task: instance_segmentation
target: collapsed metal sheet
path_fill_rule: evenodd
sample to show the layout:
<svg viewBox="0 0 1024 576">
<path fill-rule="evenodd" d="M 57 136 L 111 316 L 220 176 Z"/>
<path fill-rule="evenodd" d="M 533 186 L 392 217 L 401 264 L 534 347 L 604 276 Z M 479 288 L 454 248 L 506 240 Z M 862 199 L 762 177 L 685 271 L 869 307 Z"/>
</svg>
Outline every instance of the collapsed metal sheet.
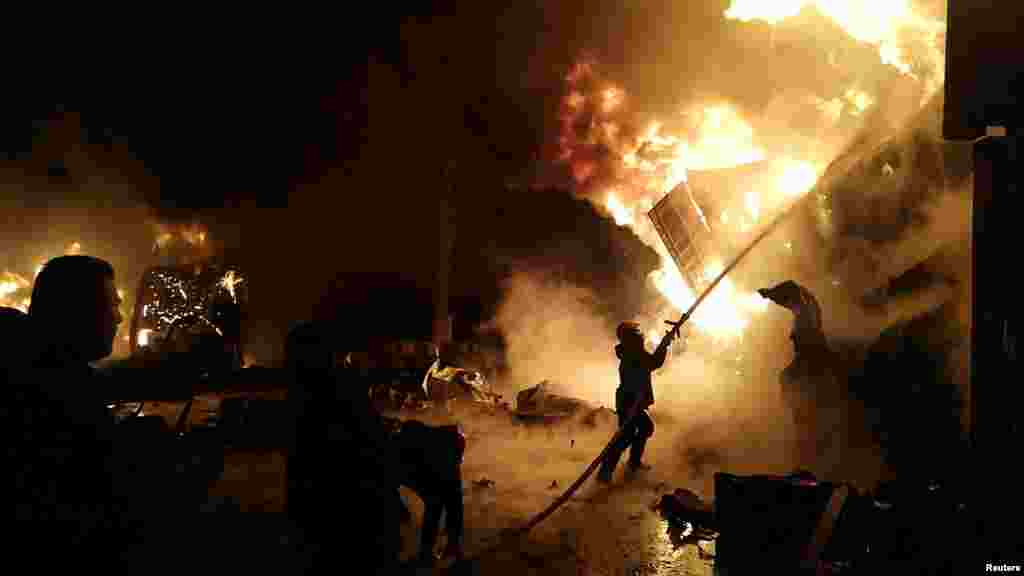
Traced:
<svg viewBox="0 0 1024 576">
<path fill-rule="evenodd" d="M 693 288 L 699 291 L 705 288 L 710 280 L 705 276 L 709 260 L 714 259 L 720 262 L 730 261 L 746 244 L 757 229 L 751 227 L 748 235 L 732 233 L 713 237 L 713 217 L 731 206 L 743 206 L 740 194 L 759 191 L 771 179 L 771 162 L 762 161 L 729 168 L 688 172 L 687 181 L 679 184 L 656 205 L 648 215 L 683 277 Z"/>
<path fill-rule="evenodd" d="M 655 205 L 648 215 L 684 280 L 694 288 L 701 289 L 706 282 L 703 272 L 713 250 L 710 227 L 688 188 L 687 183 L 681 183 Z"/>
</svg>

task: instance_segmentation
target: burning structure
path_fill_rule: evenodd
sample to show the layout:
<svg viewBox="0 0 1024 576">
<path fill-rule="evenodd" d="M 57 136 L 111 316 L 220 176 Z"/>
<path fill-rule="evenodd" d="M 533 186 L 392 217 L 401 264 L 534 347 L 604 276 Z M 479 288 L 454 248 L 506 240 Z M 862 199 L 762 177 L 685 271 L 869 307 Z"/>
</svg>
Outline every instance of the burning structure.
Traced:
<svg viewBox="0 0 1024 576">
<path fill-rule="evenodd" d="M 239 268 L 222 264 L 207 254 L 205 232 L 187 231 L 177 233 L 166 232 L 158 237 L 153 249 L 160 265 L 146 269 L 139 282 L 132 318 L 130 345 L 132 354 L 139 350 L 160 351 L 190 351 L 197 345 L 213 354 L 232 368 L 240 368 L 243 362 L 243 332 L 247 294 L 245 278 Z"/>
<path fill-rule="evenodd" d="M 714 250 L 710 236 L 711 230 L 703 212 L 697 204 L 687 184 L 683 182 L 656 204 L 648 214 L 683 278 L 692 286 L 700 291 L 707 285 L 707 279 L 703 272 L 706 268 Z"/>
</svg>

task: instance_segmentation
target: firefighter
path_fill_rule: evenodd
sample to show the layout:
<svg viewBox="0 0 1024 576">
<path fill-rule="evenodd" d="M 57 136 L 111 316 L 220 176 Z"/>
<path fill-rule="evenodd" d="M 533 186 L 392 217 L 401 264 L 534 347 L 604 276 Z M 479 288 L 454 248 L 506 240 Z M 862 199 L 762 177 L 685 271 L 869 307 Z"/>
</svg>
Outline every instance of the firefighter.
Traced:
<svg viewBox="0 0 1024 576">
<path fill-rule="evenodd" d="M 643 336 L 638 325 L 632 322 L 625 322 L 619 325 L 616 332 L 619 342 L 614 349 L 620 361 L 619 368 L 620 384 L 616 391 L 616 410 L 623 433 L 619 440 L 611 447 L 598 475 L 599 482 L 608 484 L 625 448 L 630 448 L 628 470 L 630 474 L 650 468 L 641 461 L 647 440 L 653 435 L 654 424 L 645 410 L 654 403 L 651 373 L 662 366 L 666 358 L 668 347 L 677 335 L 679 326 L 687 319 L 684 315 L 683 321 L 665 335 L 653 353 L 645 351 Z M 630 412 L 635 409 L 638 414 L 630 421 Z"/>
</svg>

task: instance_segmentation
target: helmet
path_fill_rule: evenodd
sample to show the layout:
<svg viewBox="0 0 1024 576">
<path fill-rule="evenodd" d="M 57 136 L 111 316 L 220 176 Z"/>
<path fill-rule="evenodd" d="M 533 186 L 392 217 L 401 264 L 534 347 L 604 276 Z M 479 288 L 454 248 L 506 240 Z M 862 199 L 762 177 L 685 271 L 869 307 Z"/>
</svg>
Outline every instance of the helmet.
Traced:
<svg viewBox="0 0 1024 576">
<path fill-rule="evenodd" d="M 625 341 L 629 335 L 640 335 L 641 333 L 639 324 L 635 322 L 623 322 L 617 327 L 616 334 L 619 341 Z"/>
</svg>

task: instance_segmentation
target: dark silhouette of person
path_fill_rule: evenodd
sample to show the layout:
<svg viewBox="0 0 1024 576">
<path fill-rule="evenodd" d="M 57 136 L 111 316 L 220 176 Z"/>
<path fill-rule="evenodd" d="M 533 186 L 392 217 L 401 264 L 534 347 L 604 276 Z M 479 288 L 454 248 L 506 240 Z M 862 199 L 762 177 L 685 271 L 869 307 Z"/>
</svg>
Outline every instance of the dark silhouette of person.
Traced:
<svg viewBox="0 0 1024 576">
<path fill-rule="evenodd" d="M 12 482 L 5 493 L 11 495 L 16 518 L 25 518 L 31 509 L 21 497 L 31 485 L 31 457 L 35 455 L 28 442 L 20 441 L 25 439 L 24 420 L 22 411 L 26 403 L 31 401 L 22 388 L 26 364 L 27 340 L 31 335 L 28 316 L 19 310 L 0 306 L 0 384 L 6 394 L 0 408 L 0 418 L 5 426 L 4 436 L 10 440 L 8 447 L 8 462 L 12 471 Z"/>
<path fill-rule="evenodd" d="M 620 426 L 624 431 L 620 438 L 610 449 L 598 474 L 598 481 L 608 484 L 624 450 L 630 448 L 628 471 L 632 473 L 649 468 L 642 460 L 647 440 L 653 435 L 654 425 L 646 410 L 654 401 L 651 373 L 661 367 L 665 361 L 669 344 L 675 337 L 676 329 L 670 330 L 663 338 L 653 353 L 648 353 L 644 347 L 644 340 L 638 325 L 632 322 L 624 322 L 616 329 L 619 342 L 614 349 L 620 361 L 619 367 L 620 383 L 616 391 L 616 410 Z M 634 419 L 629 419 L 635 406 L 637 413 Z"/>
<path fill-rule="evenodd" d="M 457 426 L 431 427 L 415 419 L 402 423 L 398 438 L 402 470 L 401 484 L 411 489 L 423 500 L 425 509 L 420 541 L 419 562 L 429 565 L 433 562 L 433 554 L 443 511 L 446 516 L 446 530 L 448 539 L 444 555 L 452 557 L 457 561 L 463 560 L 463 539 L 464 517 L 463 490 L 461 475 L 461 465 L 466 445 L 465 438 Z"/>
<path fill-rule="evenodd" d="M 27 339 L 31 336 L 29 316 L 16 308 L 0 307 L 0 369 L 9 370 L 25 364 L 26 360 L 26 354 L 30 351 Z"/>
<path fill-rule="evenodd" d="M 369 559 L 377 573 L 391 573 L 398 568 L 400 548 L 397 455 L 393 452 L 383 420 L 371 404 L 366 389 L 351 382 L 352 371 L 335 369 L 334 339 L 329 325 L 306 322 L 287 334 L 286 361 L 293 379 L 288 395 L 294 418 L 294 432 L 288 457 L 288 513 L 303 533 L 314 568 L 334 568 L 352 562 L 354 558 Z M 345 534 L 337 533 L 336 520 L 342 517 L 358 518 L 359 526 Z M 347 460 L 343 466 L 335 459 L 340 456 Z"/>
<path fill-rule="evenodd" d="M 25 363 L 34 370 L 16 383 L 23 397 L 22 467 L 25 485 L 18 497 L 24 501 L 17 514 L 19 520 L 46 520 L 46 526 L 36 526 L 43 533 L 27 528 L 22 535 L 43 538 L 51 545 L 87 546 L 94 552 L 108 551 L 126 534 L 136 532 L 123 523 L 125 509 L 116 475 L 113 448 L 115 443 L 114 420 L 94 388 L 97 377 L 89 364 L 110 355 L 121 316 L 118 308 L 121 302 L 114 284 L 114 270 L 110 264 L 94 257 L 75 255 L 56 258 L 47 262 L 35 280 L 28 316 L 31 332 L 31 353 Z"/>
</svg>

